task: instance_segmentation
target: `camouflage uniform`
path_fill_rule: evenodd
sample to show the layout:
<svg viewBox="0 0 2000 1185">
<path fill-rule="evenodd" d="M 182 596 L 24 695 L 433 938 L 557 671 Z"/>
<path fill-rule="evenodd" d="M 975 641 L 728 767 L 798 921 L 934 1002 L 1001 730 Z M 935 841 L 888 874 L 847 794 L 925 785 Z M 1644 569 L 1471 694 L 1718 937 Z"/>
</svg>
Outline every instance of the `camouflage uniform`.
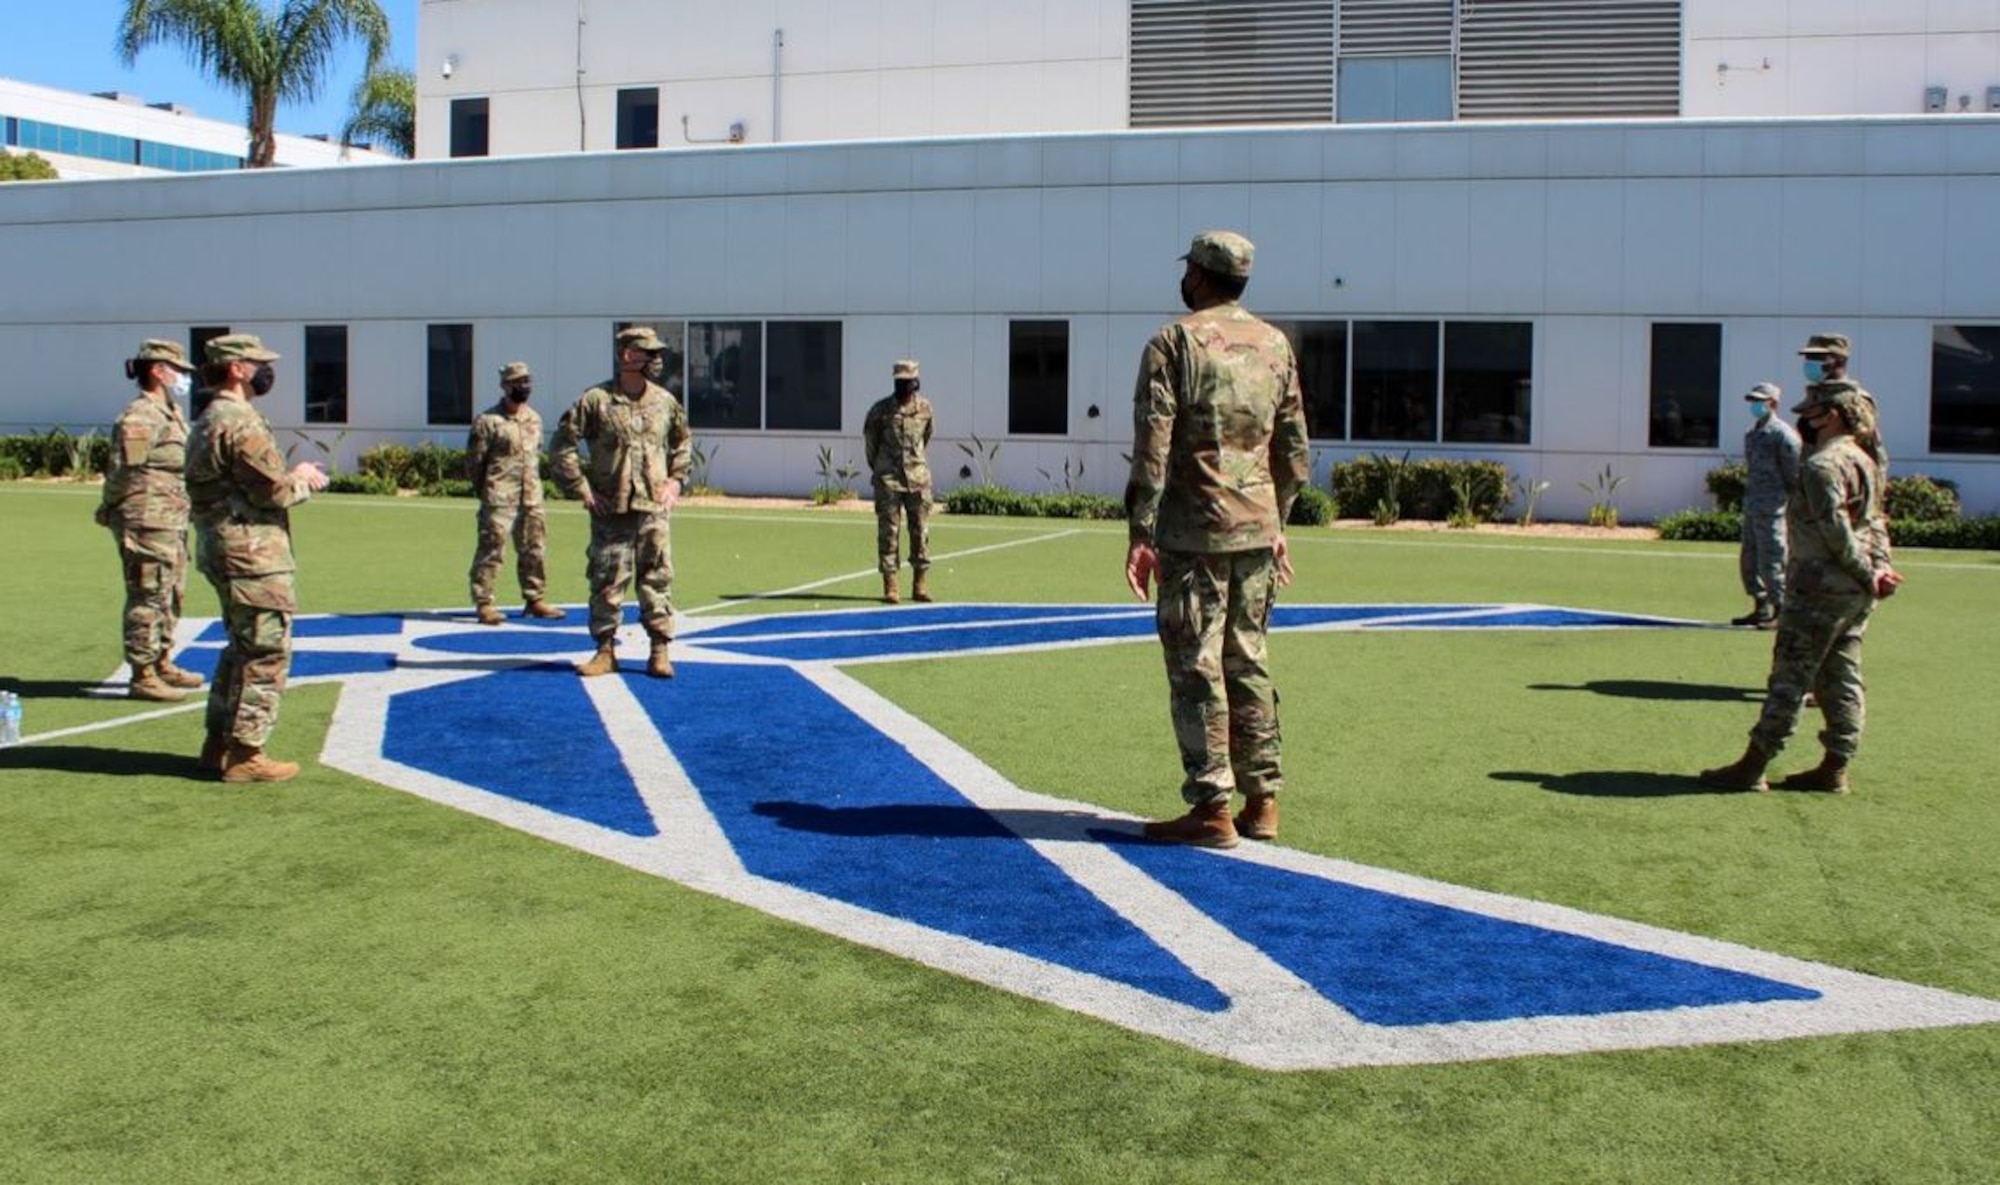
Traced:
<svg viewBox="0 0 2000 1185">
<path fill-rule="evenodd" d="M 1865 693 L 1860 664 L 1863 637 L 1876 604 L 1875 575 L 1891 565 L 1889 538 L 1881 507 L 1883 484 L 1880 468 L 1855 436 L 1842 436 L 1813 449 L 1803 464 L 1799 491 L 1788 511 L 1791 553 L 1787 574 L 1787 598 L 1780 616 L 1765 704 L 1751 735 L 1754 746 L 1775 757 L 1795 730 L 1807 692 L 1816 695 L 1827 727 L 1819 736 L 1828 754 L 1844 762 L 1854 755 L 1865 723 Z M 1853 406 L 1866 407 L 1855 396 L 1847 395 Z"/>
<path fill-rule="evenodd" d="M 263 748 L 275 724 L 289 667 L 292 617 L 297 608 L 288 510 L 311 496 L 305 482 L 290 474 L 267 421 L 246 399 L 220 391 L 195 422 L 188 450 L 187 481 L 196 535 L 198 565 L 217 592 L 228 637 L 211 686 L 207 718 L 208 733 L 253 750 Z M 208 345 L 212 359 L 219 349 L 230 349 L 237 338 L 221 338 Z"/>
<path fill-rule="evenodd" d="M 1181 318 L 1158 331 L 1144 350 L 1135 391 L 1135 441 L 1125 500 L 1130 540 L 1154 546 L 1159 557 L 1156 623 L 1167 666 L 1171 715 L 1185 773 L 1181 796 L 1192 805 L 1227 799 L 1233 789 L 1248 795 L 1276 795 L 1281 789 L 1279 720 L 1264 642 L 1278 581 L 1273 546 L 1298 492 L 1310 477 L 1307 435 L 1296 363 L 1285 335 L 1231 301 Z M 1199 237 L 1190 258 L 1206 267 L 1201 245 L 1214 234 Z M 1228 235 L 1242 246 L 1242 274 L 1248 276 L 1248 242 Z"/>
<path fill-rule="evenodd" d="M 1747 477 L 1742 507 L 1741 544 L 1739 567 L 1743 590 L 1755 600 L 1759 609 L 1775 613 L 1782 604 L 1787 553 L 1786 509 L 1789 497 L 1798 484 L 1801 448 L 1798 433 L 1774 412 L 1759 418 L 1743 437 Z M 1777 388 L 1769 387 L 1771 399 L 1777 398 Z"/>
<path fill-rule="evenodd" d="M 636 580 L 641 623 L 654 640 L 673 638 L 672 574 L 666 482 L 685 482 L 693 459 L 688 421 L 680 404 L 663 388 L 648 381 L 638 397 L 623 394 L 615 378 L 589 390 L 561 417 L 550 452 L 554 479 L 570 495 L 580 497 L 588 488 L 597 500 L 598 512 L 592 515 L 587 574 L 591 590 L 589 631 L 600 644 L 614 637 L 619 626 L 624 587 Z M 588 449 L 587 467 L 578 447 Z"/>
<path fill-rule="evenodd" d="M 1868 421 L 1867 429 L 1854 431 L 1855 439 L 1876 463 L 1885 487 L 1888 480 L 1890 461 L 1879 428 L 1879 412 L 1875 398 L 1851 378 L 1843 377 L 1814 382 L 1809 375 L 1805 399 L 1801 407 L 1818 402 L 1829 402 L 1842 393 L 1850 393 L 1864 405 Z M 1798 352 L 1803 357 L 1837 357 L 1844 370 L 1851 359 L 1851 343 L 1845 335 L 1834 333 L 1810 334 L 1807 344 Z"/>
<path fill-rule="evenodd" d="M 142 393 L 121 412 L 112 429 L 113 446 L 96 521 L 112 530 L 118 550 L 126 588 L 123 617 L 126 660 L 138 671 L 170 658 L 186 588 L 190 507 L 184 474 L 190 426 L 172 397 L 164 393 Z"/>
<path fill-rule="evenodd" d="M 467 448 L 467 475 L 480 501 L 477 546 L 469 576 L 471 596 L 476 605 L 490 605 L 494 598 L 494 583 L 503 565 L 508 538 L 512 538 L 516 553 L 516 574 L 524 599 L 531 604 L 542 600 L 546 588 L 545 553 L 547 532 L 540 465 L 542 418 L 524 402 L 514 406 L 504 399 L 476 418 L 469 432 Z"/>
<path fill-rule="evenodd" d="M 908 518 L 910 538 L 910 565 L 917 574 L 925 573 L 931 565 L 928 550 L 928 520 L 933 486 L 926 453 L 933 431 L 933 406 L 922 394 L 911 394 L 906 401 L 892 394 L 872 405 L 864 420 L 864 451 L 871 472 L 878 529 L 878 567 L 884 576 L 893 576 L 900 568 L 899 536 L 903 518 Z M 916 379 L 917 369 L 915 363 L 898 362 L 894 371 L 896 379 Z"/>
</svg>

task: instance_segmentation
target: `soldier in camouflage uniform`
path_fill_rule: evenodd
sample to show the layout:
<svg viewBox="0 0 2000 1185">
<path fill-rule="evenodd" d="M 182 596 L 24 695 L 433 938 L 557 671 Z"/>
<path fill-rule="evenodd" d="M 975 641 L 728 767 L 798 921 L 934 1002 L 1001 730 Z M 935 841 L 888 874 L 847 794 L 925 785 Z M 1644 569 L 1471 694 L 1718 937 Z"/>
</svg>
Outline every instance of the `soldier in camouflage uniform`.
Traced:
<svg viewBox="0 0 2000 1185">
<path fill-rule="evenodd" d="M 1145 600 L 1152 579 L 1159 580 L 1156 622 L 1165 655 L 1173 723 L 1185 773 L 1181 796 L 1192 808 L 1184 817 L 1145 826 L 1148 839 L 1229 848 L 1242 836 L 1276 838 L 1281 774 L 1277 697 L 1267 666 L 1266 633 L 1277 588 L 1290 580 L 1291 568 L 1283 527 L 1293 502 L 1310 475 L 1307 433 L 1296 361 L 1284 335 L 1237 304 L 1250 273 L 1254 248 L 1243 235 L 1217 230 L 1196 236 L 1187 256 L 1180 294 L 1191 313 L 1159 330 L 1144 350 L 1135 392 L 1135 442 L 1125 500 L 1130 533 L 1125 575 L 1134 595 Z M 1229 812 L 1231 793 L 1241 790 L 1247 803 L 1233 820 Z"/>
<path fill-rule="evenodd" d="M 686 413 L 671 394 L 645 377 L 650 355 L 667 348 L 650 327 L 632 327 L 617 333 L 618 375 L 585 393 L 560 420 L 550 455 L 555 479 L 567 493 L 582 500 L 592 519 L 587 572 L 591 590 L 590 628 L 597 647 L 594 657 L 576 667 L 585 678 L 617 670 L 615 651 L 625 586 L 636 581 L 641 622 L 651 641 L 648 675 L 670 679 L 674 674 L 669 652 L 673 629 L 670 516 L 691 466 L 692 446 Z M 587 465 L 578 450 L 588 450 Z"/>
<path fill-rule="evenodd" d="M 1744 591 L 1754 599 L 1752 613 L 1733 619 L 1731 625 L 1775 629 L 1783 596 L 1787 552 L 1786 509 L 1791 491 L 1797 487 L 1801 448 L 1798 434 L 1776 413 L 1781 390 L 1772 383 L 1758 383 L 1745 397 L 1757 419 L 1744 436 L 1744 454 L 1747 473 L 1742 512 L 1739 570 Z"/>
<path fill-rule="evenodd" d="M 1885 489 L 1889 474 L 1890 460 L 1880 433 L 1879 412 L 1875 397 L 1848 376 L 1848 368 L 1851 357 L 1851 344 L 1846 336 L 1834 333 L 1810 334 L 1807 344 L 1800 351 L 1803 372 L 1807 382 L 1806 401 L 1827 401 L 1840 392 L 1851 392 L 1865 405 L 1870 427 L 1857 434 L 1856 441 L 1876 461 Z M 1806 437 L 1804 444 L 1809 448 L 1814 442 Z"/>
<path fill-rule="evenodd" d="M 933 430 L 933 407 L 919 392 L 921 385 L 918 362 L 900 359 L 892 367 L 893 394 L 874 403 L 864 420 L 864 451 L 871 472 L 878 529 L 878 562 L 883 584 L 883 600 L 890 604 L 899 603 L 899 537 L 901 522 L 907 516 L 910 539 L 910 563 L 914 573 L 913 598 L 921 603 L 933 601 L 929 586 L 928 518 L 933 490 L 926 452 Z"/>
<path fill-rule="evenodd" d="M 503 564 L 507 542 L 511 535 L 516 552 L 517 574 L 527 617 L 557 619 L 565 614 L 544 601 L 546 528 L 540 467 L 542 421 L 529 405 L 533 378 L 526 363 L 512 361 L 501 368 L 502 400 L 475 419 L 468 435 L 466 473 L 480 501 L 477 546 L 469 578 L 472 597 L 480 624 L 501 625 L 505 618 L 494 608 L 494 582 Z"/>
<path fill-rule="evenodd" d="M 197 563 L 218 593 L 227 639 L 210 693 L 201 767 L 231 783 L 284 781 L 298 774 L 298 764 L 273 760 L 263 751 L 277 718 L 290 660 L 291 620 L 297 608 L 294 587 L 295 563 L 289 530 L 289 509 L 327 486 L 325 470 L 315 463 L 302 463 L 288 471 L 269 425 L 251 401 L 270 392 L 276 377 L 271 365 L 279 358 L 252 335 L 228 335 L 208 342 L 205 353 L 219 381 L 215 396 L 195 423 L 188 449 L 187 482 L 198 545 Z"/>
<path fill-rule="evenodd" d="M 148 339 L 126 367 L 140 391 L 113 424 L 111 458 L 95 520 L 113 531 L 125 580 L 124 652 L 131 669 L 129 697 L 158 703 L 180 701 L 189 689 L 201 686 L 201 678 L 176 666 L 170 659 L 186 586 L 189 506 L 184 474 L 189 427 L 177 401 L 190 393 L 193 368 L 178 342 Z"/>
<path fill-rule="evenodd" d="M 1879 465 L 1860 443 L 1873 429 L 1872 411 L 1858 392 L 1837 389 L 1828 399 L 1811 398 L 1794 408 L 1802 432 L 1816 441 L 1802 466 L 1799 492 L 1788 512 L 1791 554 L 1766 699 L 1744 755 L 1733 765 L 1701 772 L 1703 783 L 1725 789 L 1766 790 L 1765 770 L 1794 732 L 1808 692 L 1815 694 L 1825 721 L 1822 762 L 1815 768 L 1781 780 L 1786 788 L 1844 793 L 1848 787 L 1847 772 L 1865 723 L 1865 692 L 1861 669 L 1861 648 L 1868 622 L 1880 599 L 1892 595 L 1903 579 L 1892 566 L 1887 525 L 1882 513 L 1883 482 Z"/>
</svg>

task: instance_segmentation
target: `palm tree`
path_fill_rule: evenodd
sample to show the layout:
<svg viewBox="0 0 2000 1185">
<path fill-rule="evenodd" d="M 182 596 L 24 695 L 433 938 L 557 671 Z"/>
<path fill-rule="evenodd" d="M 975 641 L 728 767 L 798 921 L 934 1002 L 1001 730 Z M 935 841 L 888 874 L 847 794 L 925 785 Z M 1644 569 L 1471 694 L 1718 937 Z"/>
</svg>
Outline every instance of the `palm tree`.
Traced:
<svg viewBox="0 0 2000 1185">
<path fill-rule="evenodd" d="M 351 113 L 341 132 L 342 144 L 352 145 L 358 142 L 371 142 L 407 159 L 414 157 L 416 124 L 416 85 L 413 71 L 403 67 L 388 67 L 366 74 L 356 86 L 350 99 Z"/>
<path fill-rule="evenodd" d="M 248 102 L 248 168 L 271 166 L 275 152 L 274 127 L 279 102 L 311 102 L 319 96 L 338 45 L 351 38 L 366 42 L 368 71 L 373 72 L 390 46 L 390 22 L 376 0 L 283 0 L 275 13 L 258 0 L 128 0 L 118 33 L 118 48 L 123 64 L 132 66 L 141 50 L 153 44 L 177 43 L 219 85 L 242 92 Z"/>
</svg>

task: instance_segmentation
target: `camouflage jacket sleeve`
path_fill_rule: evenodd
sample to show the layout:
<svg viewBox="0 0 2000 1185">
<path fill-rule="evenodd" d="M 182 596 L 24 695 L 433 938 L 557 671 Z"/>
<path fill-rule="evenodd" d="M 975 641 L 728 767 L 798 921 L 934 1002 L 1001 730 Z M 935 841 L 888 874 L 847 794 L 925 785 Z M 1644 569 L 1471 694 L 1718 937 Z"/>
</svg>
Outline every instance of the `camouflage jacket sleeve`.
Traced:
<svg viewBox="0 0 2000 1185">
<path fill-rule="evenodd" d="M 571 498 L 581 498 L 589 489 L 589 482 L 583 468 L 579 452 L 579 441 L 592 438 L 595 430 L 597 407 L 591 396 L 594 392 L 588 392 L 560 418 L 550 449 L 550 463 L 551 475 L 561 489 Z"/>
<path fill-rule="evenodd" d="M 1303 410 L 1302 391 L 1297 363 L 1294 357 L 1291 361 L 1291 373 L 1284 396 L 1279 405 L 1270 447 L 1269 462 L 1277 499 L 1279 531 L 1288 522 L 1291 509 L 1300 491 L 1311 479 L 1311 462 L 1307 422 Z"/>
<path fill-rule="evenodd" d="M 1182 331 L 1171 325 L 1154 336 L 1143 353 L 1134 393 L 1134 438 L 1129 477 L 1124 498 L 1130 541 L 1152 544 L 1161 500 L 1164 493 L 1176 412 L 1175 373 L 1185 352 L 1185 343 L 1176 340 Z"/>
<path fill-rule="evenodd" d="M 1814 538 L 1800 541 L 1808 552 L 1823 555 L 1864 589 L 1872 589 L 1876 569 L 1871 557 L 1871 521 L 1877 511 L 1871 473 L 1864 472 L 1871 462 L 1855 448 L 1854 464 L 1841 454 L 1848 450 L 1822 449 L 1802 467 L 1800 492 L 1805 511 L 1796 522 Z"/>
<path fill-rule="evenodd" d="M 1786 430 L 1780 433 L 1777 455 L 1785 491 L 1788 496 L 1799 488 L 1801 475 L 1802 457 L 1801 441 L 1797 434 L 1787 426 Z"/>
<path fill-rule="evenodd" d="M 485 429 L 485 416 L 475 416 L 468 433 L 465 462 L 465 477 L 477 491 L 483 487 L 487 445 Z"/>
<path fill-rule="evenodd" d="M 871 406 L 865 417 L 863 433 L 864 443 L 864 458 L 871 475 L 879 471 L 878 462 L 881 448 L 882 436 L 883 404 L 879 401 Z"/>
<path fill-rule="evenodd" d="M 282 510 L 304 502 L 310 497 L 310 491 L 302 480 L 294 477 L 287 469 L 285 458 L 278 448 L 267 424 L 258 416 L 253 416 L 235 428 L 230 450 L 231 470 L 235 485 L 251 505 L 265 510 Z"/>
<path fill-rule="evenodd" d="M 667 463 L 667 477 L 685 487 L 692 467 L 692 437 L 687 413 L 678 400 L 669 396 L 668 401 L 671 409 L 666 439 Z"/>
</svg>

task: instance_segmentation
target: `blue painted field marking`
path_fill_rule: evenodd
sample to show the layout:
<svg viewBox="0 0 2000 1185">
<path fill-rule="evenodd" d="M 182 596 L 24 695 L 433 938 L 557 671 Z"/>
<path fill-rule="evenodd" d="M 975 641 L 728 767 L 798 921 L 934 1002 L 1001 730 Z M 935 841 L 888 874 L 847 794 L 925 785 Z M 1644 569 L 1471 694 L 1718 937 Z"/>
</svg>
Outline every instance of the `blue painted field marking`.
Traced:
<svg viewBox="0 0 2000 1185">
<path fill-rule="evenodd" d="M 482 629 L 458 612 L 299 620 L 293 676 L 346 680 L 323 755 L 329 765 L 853 941 L 1216 1054 L 1271 1069 L 1415 1063 L 2000 1021 L 2000 1005 L 1612 919 L 1261 845 L 1221 854 L 1133 844 L 1134 822 L 1020 789 L 932 728 L 839 670 L 845 663 L 1128 642 L 1153 636 L 1147 605 L 926 605 L 683 621 L 674 682 L 646 680 L 629 645 L 620 678 L 578 681 L 568 666 L 591 648 L 583 614 Z M 1697 623 L 1547 606 L 1454 604 L 1280 605 L 1274 631 L 1660 629 Z M 197 644 L 182 661 L 210 669 L 217 648 Z"/>
</svg>

